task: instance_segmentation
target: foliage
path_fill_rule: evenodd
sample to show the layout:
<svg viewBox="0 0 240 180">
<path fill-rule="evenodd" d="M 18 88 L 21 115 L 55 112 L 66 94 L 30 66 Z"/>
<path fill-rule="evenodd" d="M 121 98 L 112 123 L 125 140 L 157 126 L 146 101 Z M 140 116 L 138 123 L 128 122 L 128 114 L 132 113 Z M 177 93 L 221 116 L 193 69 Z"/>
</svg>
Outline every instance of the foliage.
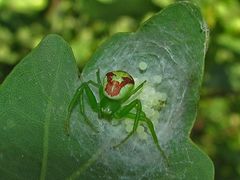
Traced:
<svg viewBox="0 0 240 180">
<path fill-rule="evenodd" d="M 23 3 L 25 7 L 16 5 L 15 1 L 4 0 L 0 0 L 0 81 L 2 81 L 10 71 L 14 65 L 28 53 L 32 48 L 36 46 L 45 35 L 51 33 L 57 33 L 64 37 L 65 40 L 70 43 L 77 61 L 81 69 L 95 50 L 108 36 L 117 32 L 136 31 L 139 22 L 147 19 L 155 12 L 173 2 L 175 0 L 127 1 L 129 8 L 125 10 L 126 1 L 123 1 L 124 6 L 121 6 L 121 0 L 108 0 L 88 1 L 81 0 L 63 1 L 53 0 L 49 1 L 45 0 L 38 0 L 38 5 L 29 3 Z M 240 89 L 239 85 L 240 79 L 239 51 L 240 47 L 239 39 L 240 29 L 240 17 L 239 13 L 240 5 L 238 0 L 227 1 L 223 0 L 194 0 L 200 6 L 203 14 L 210 28 L 210 41 L 208 51 L 206 57 L 205 74 L 198 116 L 198 120 L 194 128 L 192 135 L 193 139 L 210 155 L 214 162 L 216 169 L 216 179 L 239 179 L 240 175 L 239 156 L 240 158 L 240 134 L 239 130 L 240 118 L 240 93 Z M 89 9 L 100 12 L 108 12 L 110 6 L 111 12 L 96 15 L 90 13 Z"/>
<path fill-rule="evenodd" d="M 114 178 L 137 179 L 141 178 L 158 179 L 180 179 L 193 176 L 197 178 L 213 179 L 213 165 L 206 155 L 193 145 L 189 137 L 189 132 L 195 119 L 199 97 L 199 88 L 202 82 L 204 59 L 206 50 L 207 30 L 198 9 L 189 3 L 177 3 L 165 9 L 144 23 L 136 33 L 124 33 L 113 36 L 98 49 L 89 62 L 84 68 L 80 78 L 84 81 L 96 79 L 96 72 L 99 67 L 101 71 L 101 76 L 113 69 L 124 69 L 138 79 L 143 78 L 147 80 L 146 87 L 150 86 L 158 92 L 167 92 L 167 103 L 158 116 L 152 119 L 165 156 L 158 149 L 142 123 L 145 140 L 141 140 L 139 136 L 133 136 L 118 149 L 112 149 L 113 145 L 121 141 L 126 134 L 125 125 L 122 123 L 117 126 L 96 117 L 96 113 L 90 108 L 86 109 L 86 113 L 98 129 L 98 133 L 91 130 L 85 123 L 80 121 L 83 117 L 74 111 L 71 123 L 70 138 L 64 132 L 64 125 L 66 121 L 66 112 L 69 102 L 73 95 L 75 87 L 79 86 L 77 67 L 70 47 L 59 37 L 55 35 L 48 36 L 41 42 L 39 46 L 18 64 L 0 87 L 0 106 L 4 107 L 0 111 L 0 117 L 1 127 L 0 136 L 2 140 L 0 144 L 1 154 L 1 178 L 6 180 L 10 177 L 24 179 L 28 177 L 42 179 L 51 178 L 62 179 L 68 178 L 95 179 L 110 179 Z M 163 80 L 161 84 L 152 82 L 152 77 L 161 75 Z M 147 63 L 149 67 L 143 73 L 138 66 L 142 62 Z M 178 21 L 176 17 L 181 17 L 183 21 Z M 152 110 L 156 108 L 154 103 Z M 155 111 L 159 114 L 159 110 Z"/>
</svg>

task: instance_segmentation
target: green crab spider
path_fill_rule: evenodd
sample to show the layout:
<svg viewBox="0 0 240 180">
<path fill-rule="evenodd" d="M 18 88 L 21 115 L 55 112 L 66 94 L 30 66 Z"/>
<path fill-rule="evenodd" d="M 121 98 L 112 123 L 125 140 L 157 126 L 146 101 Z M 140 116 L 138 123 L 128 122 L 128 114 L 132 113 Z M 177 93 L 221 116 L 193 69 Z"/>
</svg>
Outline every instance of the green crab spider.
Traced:
<svg viewBox="0 0 240 180">
<path fill-rule="evenodd" d="M 71 113 L 76 104 L 79 103 L 80 107 L 80 112 L 84 119 L 87 124 L 96 132 L 97 131 L 93 123 L 89 120 L 85 111 L 84 98 L 84 92 L 91 108 L 94 112 L 98 113 L 98 117 L 111 121 L 113 118 L 118 120 L 122 120 L 126 118 L 133 120 L 134 122 L 132 131 L 118 144 L 114 146 L 114 148 L 118 147 L 129 139 L 136 131 L 138 127 L 140 121 L 145 122 L 149 129 L 154 142 L 157 148 L 166 161 L 167 158 L 158 141 L 157 135 L 156 135 L 153 124 L 143 111 L 141 101 L 138 99 L 136 99 L 126 105 L 123 104 L 133 95 L 141 89 L 146 81 L 143 82 L 138 86 L 134 89 L 134 85 L 135 83 L 133 77 L 129 73 L 120 70 L 108 72 L 105 76 L 102 84 L 100 77 L 100 73 L 99 68 L 96 73 L 97 79 L 97 83 L 91 80 L 82 83 L 80 87 L 76 91 L 68 107 L 68 111 L 66 124 L 66 128 L 67 134 L 69 134 L 70 128 L 70 119 Z M 90 84 L 94 87 L 98 88 L 99 97 L 100 101 L 98 102 L 94 94 L 90 88 Z M 135 108 L 136 112 L 130 112 Z"/>
</svg>

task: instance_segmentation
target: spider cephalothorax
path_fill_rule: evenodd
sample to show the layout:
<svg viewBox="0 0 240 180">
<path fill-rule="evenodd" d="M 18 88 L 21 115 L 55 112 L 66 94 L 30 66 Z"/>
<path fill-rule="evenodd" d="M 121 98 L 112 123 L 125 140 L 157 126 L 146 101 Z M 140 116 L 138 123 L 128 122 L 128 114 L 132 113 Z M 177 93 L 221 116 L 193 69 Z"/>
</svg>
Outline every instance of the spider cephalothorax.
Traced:
<svg viewBox="0 0 240 180">
<path fill-rule="evenodd" d="M 134 80 L 132 76 L 128 73 L 124 71 L 120 70 L 108 72 L 105 76 L 102 83 L 100 77 L 100 73 L 98 69 L 97 74 L 97 82 L 90 80 L 86 82 L 83 82 L 76 92 L 70 103 L 68 108 L 67 125 L 67 132 L 69 133 L 69 123 L 71 112 L 78 101 L 80 106 L 80 111 L 86 123 L 95 131 L 97 131 L 95 126 L 93 122 L 89 120 L 85 111 L 84 100 L 84 93 L 86 96 L 89 104 L 91 108 L 94 112 L 98 113 L 98 117 L 106 119 L 110 121 L 114 118 L 120 120 L 126 119 L 126 118 L 134 121 L 133 128 L 131 132 L 117 145 L 113 147 L 117 147 L 125 142 L 136 131 L 140 121 L 145 122 L 149 129 L 153 139 L 158 149 L 166 160 L 168 160 L 159 144 L 157 136 L 155 132 L 153 124 L 142 109 L 142 105 L 140 100 L 136 99 L 132 101 L 127 104 L 125 104 L 128 99 L 134 94 L 141 89 L 146 81 L 143 82 L 134 89 Z M 96 98 L 89 85 L 91 85 L 98 89 L 99 96 L 99 100 Z"/>
</svg>

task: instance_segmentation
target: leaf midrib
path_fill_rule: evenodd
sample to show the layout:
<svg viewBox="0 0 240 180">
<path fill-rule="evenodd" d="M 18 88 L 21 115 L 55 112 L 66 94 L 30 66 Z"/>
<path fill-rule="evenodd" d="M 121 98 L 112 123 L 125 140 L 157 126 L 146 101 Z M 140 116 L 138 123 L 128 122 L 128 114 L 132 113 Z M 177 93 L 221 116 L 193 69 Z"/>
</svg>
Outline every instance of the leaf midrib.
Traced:
<svg viewBox="0 0 240 180">
<path fill-rule="evenodd" d="M 49 146 L 49 128 L 51 116 L 51 110 L 53 106 L 52 99 L 53 96 L 56 91 L 57 83 L 59 81 L 57 81 L 59 74 L 60 65 L 61 65 L 60 61 L 59 61 L 56 72 L 53 84 L 51 91 L 50 96 L 47 102 L 46 114 L 44 120 L 43 119 L 44 123 L 43 145 L 43 152 L 42 163 L 40 176 L 40 180 L 44 180 L 46 179 L 47 167 L 48 158 Z"/>
</svg>

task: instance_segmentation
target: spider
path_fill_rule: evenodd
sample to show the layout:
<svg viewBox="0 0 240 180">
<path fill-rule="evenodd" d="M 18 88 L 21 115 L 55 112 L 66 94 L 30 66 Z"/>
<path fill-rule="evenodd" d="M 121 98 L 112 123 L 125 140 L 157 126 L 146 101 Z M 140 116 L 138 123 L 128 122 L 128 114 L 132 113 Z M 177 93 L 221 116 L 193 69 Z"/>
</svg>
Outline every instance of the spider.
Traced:
<svg viewBox="0 0 240 180">
<path fill-rule="evenodd" d="M 128 73 L 124 71 L 120 70 L 112 71 L 107 73 L 104 78 L 102 83 L 100 77 L 100 73 L 99 68 L 96 74 L 97 78 L 97 82 L 90 80 L 81 84 L 81 85 L 76 91 L 68 107 L 68 111 L 66 127 L 67 132 L 69 135 L 70 125 L 70 119 L 71 113 L 76 104 L 79 103 L 80 107 L 80 111 L 85 121 L 95 132 L 97 131 L 92 122 L 89 120 L 85 111 L 84 98 L 84 92 L 86 96 L 89 104 L 91 108 L 94 112 L 98 113 L 98 117 L 110 121 L 114 118 L 120 120 L 127 118 L 134 121 L 133 127 L 131 132 L 118 144 L 114 146 L 114 148 L 119 146 L 128 140 L 136 131 L 138 127 L 140 121 L 145 122 L 149 129 L 154 142 L 157 148 L 165 159 L 167 158 L 164 152 L 160 146 L 157 136 L 155 132 L 153 123 L 151 121 L 142 110 L 142 105 L 140 100 L 136 99 L 124 106 L 124 104 L 128 99 L 142 88 L 146 82 L 146 81 L 143 82 L 135 88 L 134 87 L 135 82 L 132 76 Z M 90 85 L 98 89 L 99 97 L 99 102 L 92 91 Z M 135 108 L 134 112 L 131 111 Z"/>
</svg>

